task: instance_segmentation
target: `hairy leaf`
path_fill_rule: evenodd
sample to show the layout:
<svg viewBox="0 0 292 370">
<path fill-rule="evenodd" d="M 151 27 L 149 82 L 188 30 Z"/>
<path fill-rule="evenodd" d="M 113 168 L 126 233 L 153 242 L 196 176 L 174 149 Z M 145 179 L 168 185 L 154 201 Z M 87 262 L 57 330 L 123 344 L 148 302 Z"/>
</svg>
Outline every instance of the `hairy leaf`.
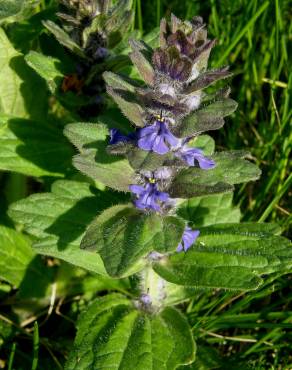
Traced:
<svg viewBox="0 0 292 370">
<path fill-rule="evenodd" d="M 118 75 L 111 72 L 104 72 L 103 76 L 107 84 L 107 90 L 108 94 L 112 97 L 119 107 L 124 115 L 133 123 L 138 127 L 144 126 L 143 119 L 143 109 L 138 102 L 136 96 L 135 87 L 124 78 Z"/>
<path fill-rule="evenodd" d="M 15 203 L 10 207 L 9 214 L 12 219 L 23 226 L 25 231 L 34 236 L 37 240 L 34 244 L 35 250 L 39 253 L 59 258 L 93 272 L 102 274 L 106 274 L 101 258 L 98 254 L 80 250 L 80 241 L 88 224 L 96 217 L 96 214 L 109 206 L 114 202 L 118 202 L 120 197 L 113 193 L 99 191 L 89 186 L 88 184 L 65 180 L 60 180 L 53 184 L 51 193 L 34 194 L 25 199 L 19 201 Z"/>
<path fill-rule="evenodd" d="M 236 184 L 258 179 L 261 173 L 258 167 L 254 164 L 244 159 L 247 153 L 239 151 L 231 151 L 229 152 L 220 152 L 213 155 L 212 158 L 215 162 L 215 165 L 214 169 L 204 170 L 195 167 L 183 170 L 179 172 L 170 187 L 168 192 L 174 197 L 178 197 L 182 198 L 206 195 L 214 193 L 221 193 L 233 191 L 233 184 Z"/>
<path fill-rule="evenodd" d="M 52 33 L 61 44 L 77 55 L 81 57 L 85 58 L 85 55 L 83 51 L 70 37 L 65 31 L 56 24 L 53 22 L 49 20 L 45 21 L 43 21 L 44 26 Z"/>
<path fill-rule="evenodd" d="M 213 138 L 208 135 L 199 135 L 188 142 L 188 146 L 198 148 L 204 151 L 204 155 L 209 156 L 213 155 L 215 148 L 215 142 Z"/>
<path fill-rule="evenodd" d="M 200 235 L 196 243 L 185 253 L 178 253 L 169 257 L 165 257 L 158 262 L 154 264 L 154 270 L 166 280 L 179 285 L 194 286 L 204 288 L 219 288 L 241 290 L 249 290 L 258 288 L 263 282 L 260 275 L 278 272 L 292 267 L 292 252 L 291 243 L 286 239 L 280 236 L 272 235 L 280 230 L 274 224 L 246 223 L 242 224 L 221 224 L 200 228 Z"/>
<path fill-rule="evenodd" d="M 30 51 L 25 57 L 25 60 L 29 66 L 35 70 L 47 83 L 49 88 L 52 93 L 55 93 L 57 89 L 61 84 L 65 74 L 61 71 L 60 66 L 61 62 L 58 59 L 38 53 L 34 51 Z"/>
<path fill-rule="evenodd" d="M 171 158 L 171 153 L 169 153 L 165 155 L 160 155 L 152 151 L 148 151 L 142 150 L 137 147 L 134 147 L 128 151 L 126 155 L 129 161 L 129 162 L 134 169 L 146 170 L 153 171 L 162 166 L 165 162 L 166 161 Z"/>
<path fill-rule="evenodd" d="M 0 23 L 3 19 L 3 24 L 5 21 L 5 24 L 9 22 L 18 22 L 23 20 L 27 20 L 28 17 L 35 12 L 35 8 L 37 7 L 40 2 L 40 0 L 1 0 L 0 5 Z"/>
<path fill-rule="evenodd" d="M 94 220 L 88 229 L 81 243 L 81 248 L 88 250 L 94 250 L 99 253 L 104 263 L 106 269 L 109 275 L 115 277 L 121 277 L 129 275 L 141 269 L 147 262 L 145 257 L 152 251 L 165 252 L 175 250 L 181 239 L 185 226 L 185 222 L 175 216 L 162 217 L 153 213 L 147 214 L 138 210 L 130 205 L 117 205 L 106 210 Z"/>
<path fill-rule="evenodd" d="M 152 86 L 154 83 L 155 72 L 151 63 L 151 56 L 152 52 L 146 44 L 141 41 L 131 40 L 129 41 L 130 45 L 133 51 L 133 52 L 129 54 L 130 57 L 134 65 L 135 65 L 139 72 L 142 78 L 148 85 Z"/>
<path fill-rule="evenodd" d="M 199 133 L 211 130 L 215 130 L 221 128 L 224 124 L 224 117 L 229 115 L 235 111 L 237 107 L 237 103 L 231 99 L 226 98 L 226 99 L 216 101 L 212 103 L 207 106 L 200 108 L 184 118 L 175 128 L 173 131 L 176 136 L 181 137 L 187 137 L 199 134 Z"/>
<path fill-rule="evenodd" d="M 78 330 L 74 345 L 64 370 L 100 369 L 105 367 L 114 370 L 127 370 L 131 369 L 140 370 L 175 370 L 179 364 L 187 364 L 193 361 L 195 353 L 195 345 L 187 322 L 180 312 L 172 308 L 166 308 L 158 314 L 152 315 L 136 310 L 131 301 L 118 294 L 111 294 L 93 301 L 88 308 L 80 317 L 77 324 Z"/>
<path fill-rule="evenodd" d="M 228 69 L 228 67 L 223 67 L 223 68 L 212 70 L 207 71 L 200 74 L 186 89 L 186 93 L 191 93 L 200 90 L 209 86 L 217 81 L 231 76 L 232 74 Z"/>
<path fill-rule="evenodd" d="M 134 172 L 128 161 L 125 159 L 108 154 L 107 149 L 107 144 L 105 140 L 109 134 L 106 126 L 101 124 L 79 123 L 75 123 L 66 126 L 64 133 L 74 145 L 78 148 L 81 153 L 73 158 L 73 163 L 75 167 L 83 173 L 97 181 L 101 182 L 105 185 L 117 190 L 128 192 L 129 190 L 129 185 L 134 182 Z"/>
<path fill-rule="evenodd" d="M 222 194 L 217 194 L 192 198 L 191 198 L 182 203 L 177 211 L 178 215 L 179 215 L 192 223 L 197 227 L 204 226 L 220 223 L 233 222 L 240 222 L 240 211 L 238 207 L 232 207 L 232 203 L 233 193 L 224 193 Z"/>
<path fill-rule="evenodd" d="M 15 171 L 26 175 L 39 177 L 48 176 L 55 176 L 62 177 L 68 172 L 73 170 L 71 163 L 73 151 L 71 146 L 62 135 L 62 131 L 53 125 L 43 122 L 37 122 L 29 120 L 0 115 L 0 169 L 8 171 Z"/>
</svg>

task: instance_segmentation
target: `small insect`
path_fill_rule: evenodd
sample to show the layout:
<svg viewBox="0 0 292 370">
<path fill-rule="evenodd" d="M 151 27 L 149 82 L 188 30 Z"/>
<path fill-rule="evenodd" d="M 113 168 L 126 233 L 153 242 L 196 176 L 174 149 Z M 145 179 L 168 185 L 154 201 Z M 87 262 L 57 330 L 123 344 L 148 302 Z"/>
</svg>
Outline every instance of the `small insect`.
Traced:
<svg viewBox="0 0 292 370">
<path fill-rule="evenodd" d="M 81 91 L 84 84 L 84 80 L 83 79 L 79 79 L 76 73 L 68 75 L 66 75 L 63 80 L 61 88 L 63 92 L 74 91 L 79 94 Z"/>
</svg>

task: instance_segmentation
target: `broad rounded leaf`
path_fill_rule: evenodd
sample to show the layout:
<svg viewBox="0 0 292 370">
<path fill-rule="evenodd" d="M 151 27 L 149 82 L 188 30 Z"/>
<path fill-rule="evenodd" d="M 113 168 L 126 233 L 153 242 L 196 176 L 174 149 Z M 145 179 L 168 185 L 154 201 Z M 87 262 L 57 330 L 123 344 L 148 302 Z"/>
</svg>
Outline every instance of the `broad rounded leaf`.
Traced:
<svg viewBox="0 0 292 370">
<path fill-rule="evenodd" d="M 254 164 L 244 159 L 247 153 L 240 151 L 217 152 L 211 157 L 215 162 L 215 167 L 208 170 L 203 170 L 195 167 L 183 170 L 179 172 L 170 187 L 168 192 L 174 197 L 186 198 L 211 194 L 229 192 L 233 190 L 233 184 L 236 184 L 258 179 L 261 173 L 260 169 Z"/>
<path fill-rule="evenodd" d="M 178 218 L 173 216 L 163 217 L 153 213 L 148 214 L 140 211 L 130 205 L 117 205 L 106 210 L 94 220 L 88 229 L 81 243 L 81 248 L 98 251 L 104 263 L 106 269 L 109 275 L 115 277 L 121 277 L 129 275 L 141 269 L 147 262 L 146 257 L 149 252 L 154 251 L 163 252 L 174 251 L 180 242 L 185 226 L 185 222 Z"/>
<path fill-rule="evenodd" d="M 129 192 L 129 184 L 133 184 L 135 175 L 134 171 L 127 160 L 108 154 L 106 141 L 108 134 L 109 136 L 108 129 L 105 125 L 100 124 L 80 123 L 72 124 L 66 126 L 64 133 L 74 145 L 78 148 L 81 153 L 80 155 L 76 155 L 73 159 L 74 166 L 83 173 L 107 186 L 120 191 Z"/>
<path fill-rule="evenodd" d="M 104 368 L 115 370 L 128 370 L 132 369 L 139 370 L 175 370 L 177 366 L 190 363 L 194 360 L 195 346 L 190 329 L 186 320 L 179 311 L 172 308 L 166 308 L 158 314 L 152 315 L 142 311 L 138 311 L 130 300 L 118 294 L 112 294 L 95 300 L 79 318 L 77 326 L 78 330 L 74 345 L 64 370 L 82 370 L 87 369 L 98 370 Z"/>
<path fill-rule="evenodd" d="M 65 174 L 73 171 L 74 169 L 71 163 L 72 162 L 73 148 L 64 137 L 61 130 L 56 127 L 52 124 L 12 117 L 4 115 L 0 115 L 0 169 L 8 171 L 13 171 L 27 175 L 40 177 L 47 176 L 51 176 L 64 177 Z"/>
<path fill-rule="evenodd" d="M 191 198 L 180 204 L 178 211 L 177 210 L 178 215 L 191 222 L 197 227 L 210 225 L 219 223 L 234 222 L 240 222 L 240 209 L 237 207 L 232 207 L 232 203 L 233 193 L 223 193 Z"/>
<path fill-rule="evenodd" d="M 0 113 L 8 114 L 25 118 L 39 119 L 43 119 L 47 111 L 47 92 L 45 88 L 44 81 L 25 63 L 23 55 L 16 51 L 5 34 L 4 30 L 0 28 L 0 105 Z M 38 91 L 37 95 L 34 91 Z"/>
<path fill-rule="evenodd" d="M 220 224 L 203 228 L 200 229 L 200 235 L 194 246 L 185 253 L 179 253 L 163 258 L 158 262 L 154 264 L 154 270 L 166 280 L 179 285 L 194 286 L 204 288 L 219 288 L 241 290 L 248 290 L 255 289 L 264 282 L 260 275 L 278 272 L 292 267 L 292 249 L 291 244 L 287 239 L 272 234 L 279 231 L 276 225 L 243 223 L 244 224 Z"/>
<path fill-rule="evenodd" d="M 23 225 L 25 231 L 34 236 L 37 240 L 34 244 L 34 248 L 38 253 L 59 258 L 93 272 L 102 274 L 106 274 L 101 258 L 98 254 L 80 250 L 80 241 L 88 224 L 96 217 L 96 214 L 120 199 L 117 195 L 110 192 L 104 192 L 97 190 L 85 183 L 61 180 L 54 183 L 52 187 L 52 192 L 32 195 L 11 205 L 9 212 L 10 217 L 16 222 Z"/>
<path fill-rule="evenodd" d="M 35 70 L 43 79 L 45 79 L 51 92 L 55 93 L 62 82 L 64 77 L 64 73 L 60 71 L 60 66 L 61 62 L 58 59 L 38 53 L 34 51 L 30 51 L 25 57 L 25 60 L 29 66 Z"/>
<path fill-rule="evenodd" d="M 26 237 L 12 229 L 0 225 L 0 278 L 7 281 L 12 284 L 18 287 L 24 277 L 29 266 L 35 256 L 35 254 L 31 247 L 30 243 L 27 237 Z"/>
<path fill-rule="evenodd" d="M 216 101 L 212 103 L 205 107 L 200 108 L 183 119 L 177 127 L 173 131 L 176 136 L 181 137 L 186 137 L 196 135 L 202 132 L 219 129 L 224 125 L 224 117 L 229 115 L 235 111 L 237 107 L 237 103 L 231 99 L 227 98 L 222 100 Z"/>
</svg>

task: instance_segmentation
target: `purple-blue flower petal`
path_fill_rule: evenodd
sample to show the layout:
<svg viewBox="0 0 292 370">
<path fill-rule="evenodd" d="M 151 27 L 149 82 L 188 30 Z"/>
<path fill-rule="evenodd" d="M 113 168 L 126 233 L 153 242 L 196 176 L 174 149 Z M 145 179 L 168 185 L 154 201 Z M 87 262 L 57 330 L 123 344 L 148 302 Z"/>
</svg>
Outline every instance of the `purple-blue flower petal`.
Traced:
<svg viewBox="0 0 292 370">
<path fill-rule="evenodd" d="M 130 135 L 125 135 L 120 132 L 120 130 L 114 128 L 110 130 L 110 140 L 109 144 L 116 144 L 122 142 L 128 142 L 134 139 L 134 133 L 128 134 Z"/>
<path fill-rule="evenodd" d="M 176 153 L 176 157 L 177 156 L 183 160 L 190 166 L 195 166 L 195 162 L 198 162 L 200 168 L 205 169 L 210 169 L 214 167 L 215 166 L 215 162 L 211 159 L 207 157 L 205 157 L 202 150 L 201 149 L 188 147 L 187 145 L 183 145 Z"/>
<path fill-rule="evenodd" d="M 132 193 L 139 195 L 140 195 L 146 190 L 142 187 L 144 186 L 136 185 L 130 185 L 129 188 Z"/>
<path fill-rule="evenodd" d="M 161 121 L 155 121 L 152 125 L 141 128 L 138 132 L 138 145 L 141 149 L 149 151 L 151 150 L 157 153 L 162 155 L 167 153 L 167 152 L 178 144 L 179 140 L 170 132 L 166 123 Z"/>
<path fill-rule="evenodd" d="M 179 244 L 176 250 L 178 252 L 184 251 L 186 252 L 194 243 L 198 236 L 199 236 L 200 232 L 199 230 L 193 230 L 189 227 L 187 226 L 185 229 L 184 234 L 183 232 L 182 240 Z"/>
<path fill-rule="evenodd" d="M 160 211 L 161 209 L 161 205 L 160 203 L 166 202 L 169 198 L 169 197 L 168 193 L 162 192 L 159 191 L 156 184 L 149 183 L 144 187 L 145 186 L 135 185 L 130 185 L 129 188 L 131 192 L 135 194 L 137 198 L 134 202 L 135 206 L 140 209 L 151 209 L 156 211 Z"/>
</svg>

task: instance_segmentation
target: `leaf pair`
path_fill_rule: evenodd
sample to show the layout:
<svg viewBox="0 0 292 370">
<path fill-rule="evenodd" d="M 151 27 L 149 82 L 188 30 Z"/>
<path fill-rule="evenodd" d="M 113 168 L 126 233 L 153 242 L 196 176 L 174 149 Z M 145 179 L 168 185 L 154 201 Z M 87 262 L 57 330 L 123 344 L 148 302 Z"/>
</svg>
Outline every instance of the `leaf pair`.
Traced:
<svg viewBox="0 0 292 370">
<path fill-rule="evenodd" d="M 81 316 L 77 324 L 78 330 L 74 345 L 65 367 L 66 370 L 81 370 L 89 368 L 98 369 L 104 367 L 119 370 L 135 369 L 140 370 L 174 370 L 179 365 L 187 364 L 193 361 L 196 348 L 187 322 L 180 312 L 173 308 L 166 308 L 158 314 L 154 315 L 135 309 L 133 302 L 118 294 L 112 294 L 95 300 Z"/>
<path fill-rule="evenodd" d="M 180 242 L 185 226 L 185 222 L 179 218 L 174 216 L 162 216 L 152 213 L 147 214 L 136 209 L 130 205 L 117 205 L 106 210 L 91 223 L 81 243 L 81 248 L 96 251 L 101 257 L 109 275 L 113 277 L 121 277 L 129 275 L 141 270 L 148 262 L 146 258 L 149 253 L 153 251 L 163 253 L 174 252 Z"/>
</svg>

